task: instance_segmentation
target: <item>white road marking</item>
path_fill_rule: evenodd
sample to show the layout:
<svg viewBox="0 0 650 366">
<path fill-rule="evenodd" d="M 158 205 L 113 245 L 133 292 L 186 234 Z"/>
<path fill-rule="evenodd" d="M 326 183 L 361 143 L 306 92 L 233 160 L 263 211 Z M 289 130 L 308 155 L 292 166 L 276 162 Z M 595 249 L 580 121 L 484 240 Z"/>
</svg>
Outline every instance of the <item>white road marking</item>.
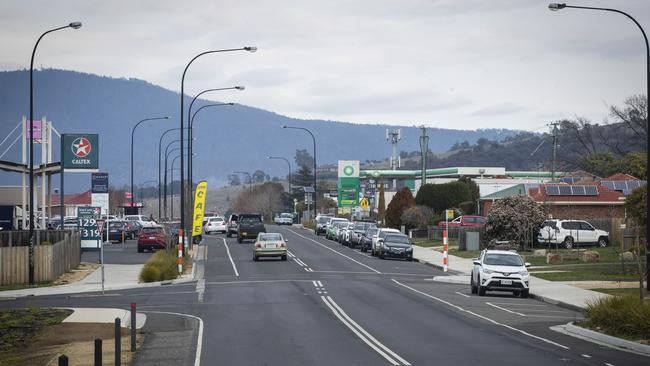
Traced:
<svg viewBox="0 0 650 366">
<path fill-rule="evenodd" d="M 406 365 L 411 365 L 372 336 L 347 315 L 329 296 L 321 296 L 322 300 L 326 305 L 342 323 L 355 333 L 359 338 L 393 365 L 397 366 L 401 364 Z"/>
<path fill-rule="evenodd" d="M 203 320 L 197 316 L 172 312 L 156 311 L 142 311 L 145 312 L 152 313 L 167 314 L 180 316 L 189 317 L 195 319 L 199 321 L 199 328 L 197 338 L 197 344 L 196 349 L 194 366 L 200 366 L 202 348 L 203 328 Z"/>
<path fill-rule="evenodd" d="M 506 324 L 500 323 L 494 320 L 484 316 L 463 308 L 459 306 L 442 299 L 418 290 L 414 288 L 404 284 L 394 279 L 392 279 L 393 282 L 403 287 L 420 294 L 445 304 L 456 309 L 467 313 L 496 325 L 504 327 L 513 331 L 518 332 L 529 337 L 551 344 L 563 349 L 567 350 L 571 349 L 568 347 L 563 345 L 542 337 L 534 335 L 525 331 L 513 327 Z"/>
<path fill-rule="evenodd" d="M 609 363 L 605 363 L 606 366 L 615 366 L 613 364 Z"/>
<path fill-rule="evenodd" d="M 305 271 L 310 272 L 314 272 L 313 269 L 309 268 L 305 268 L 304 267 Z"/>
<path fill-rule="evenodd" d="M 198 294 L 198 300 L 201 304 L 202 303 L 204 298 L 205 284 L 205 279 L 201 279 L 197 281 L 196 287 L 196 291 Z"/>
<path fill-rule="evenodd" d="M 514 314 L 524 317 L 527 315 L 521 313 L 510 310 L 493 304 L 489 302 L 486 302 L 487 305 L 494 307 L 512 314 Z"/>
<path fill-rule="evenodd" d="M 307 266 L 306 263 L 301 260 L 297 258 L 293 259 L 300 265 L 303 266 Z"/>
<path fill-rule="evenodd" d="M 472 296 L 469 296 L 465 294 L 458 292 L 454 292 L 457 294 L 468 298 Z"/>
<path fill-rule="evenodd" d="M 522 303 L 524 302 L 518 303 L 509 303 L 497 302 L 493 302 L 493 304 L 504 305 L 512 306 L 527 307 L 548 307 L 548 305 L 542 305 L 532 304 Z"/>
<path fill-rule="evenodd" d="M 586 354 L 582 354 L 581 356 L 587 358 L 591 358 L 591 356 Z"/>
<path fill-rule="evenodd" d="M 318 285 L 318 286 L 323 287 L 322 283 L 320 282 L 322 281 L 316 281 Z"/>
<path fill-rule="evenodd" d="M 223 239 L 223 242 L 227 251 L 227 253 L 231 263 L 236 276 L 239 277 L 239 274 L 232 257 L 230 253 L 229 248 L 226 242 L 226 240 L 225 238 L 221 238 Z"/>
<path fill-rule="evenodd" d="M 292 253 L 293 252 L 288 251 L 287 250 L 288 255 L 293 258 L 294 257 L 296 256 Z"/>
<path fill-rule="evenodd" d="M 237 281 L 233 281 L 211 282 L 206 282 L 206 285 L 219 285 L 240 284 L 263 283 L 271 283 L 294 282 L 312 282 L 311 280 L 291 279 L 284 279 L 282 280 L 259 280 Z"/>
<path fill-rule="evenodd" d="M 320 287 L 317 282 L 318 281 L 312 281 L 313 285 L 318 288 L 319 287 Z"/>
<path fill-rule="evenodd" d="M 373 268 L 354 259 L 331 248 L 310 238 L 304 236 L 292 230 L 288 230 L 290 231 L 296 235 L 305 239 L 313 242 L 331 251 L 352 261 L 358 264 L 371 270 L 376 273 L 381 273 L 381 272 Z"/>
</svg>

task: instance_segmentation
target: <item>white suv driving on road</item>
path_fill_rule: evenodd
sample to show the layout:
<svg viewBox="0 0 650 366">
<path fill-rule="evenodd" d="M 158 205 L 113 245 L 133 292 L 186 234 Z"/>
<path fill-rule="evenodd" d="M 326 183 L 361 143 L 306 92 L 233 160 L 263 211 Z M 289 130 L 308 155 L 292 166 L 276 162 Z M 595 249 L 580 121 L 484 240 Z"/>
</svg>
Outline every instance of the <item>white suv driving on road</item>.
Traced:
<svg viewBox="0 0 650 366">
<path fill-rule="evenodd" d="M 565 248 L 570 249 L 574 247 L 574 245 L 597 244 L 601 247 L 607 247 L 609 240 L 609 233 L 605 231 L 596 229 L 588 222 L 581 220 L 546 220 L 543 224 L 538 236 L 538 243 L 543 244 L 547 243 L 554 244 L 562 244 Z"/>
<path fill-rule="evenodd" d="M 484 296 L 487 291 L 512 291 L 514 296 L 519 295 L 523 298 L 529 297 L 529 283 L 530 277 L 527 268 L 531 264 L 525 263 L 520 255 L 513 251 L 491 250 L 483 250 L 478 258 L 473 260 L 474 267 L 473 267 L 470 280 L 471 288 L 471 292 L 480 296 Z"/>
</svg>

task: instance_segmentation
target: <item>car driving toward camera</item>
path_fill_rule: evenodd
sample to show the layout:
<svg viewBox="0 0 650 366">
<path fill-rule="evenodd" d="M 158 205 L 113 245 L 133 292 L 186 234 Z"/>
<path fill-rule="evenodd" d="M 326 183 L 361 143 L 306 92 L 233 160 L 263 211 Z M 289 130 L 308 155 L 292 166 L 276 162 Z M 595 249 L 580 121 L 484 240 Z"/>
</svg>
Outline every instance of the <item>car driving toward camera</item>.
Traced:
<svg viewBox="0 0 650 366">
<path fill-rule="evenodd" d="M 528 297 L 529 293 L 529 284 L 530 276 L 527 268 L 531 264 L 525 263 L 520 255 L 513 251 L 495 250 L 483 250 L 478 258 L 473 260 L 474 267 L 473 267 L 470 280 L 471 292 L 480 296 L 484 296 L 487 291 L 503 291 L 512 292 L 514 296 L 518 295 L 524 298 Z"/>
<path fill-rule="evenodd" d="M 287 259 L 287 239 L 286 241 L 280 233 L 259 233 L 255 241 L 253 248 L 253 260 L 258 261 L 262 257 L 280 257 L 281 260 L 286 261 Z"/>
</svg>

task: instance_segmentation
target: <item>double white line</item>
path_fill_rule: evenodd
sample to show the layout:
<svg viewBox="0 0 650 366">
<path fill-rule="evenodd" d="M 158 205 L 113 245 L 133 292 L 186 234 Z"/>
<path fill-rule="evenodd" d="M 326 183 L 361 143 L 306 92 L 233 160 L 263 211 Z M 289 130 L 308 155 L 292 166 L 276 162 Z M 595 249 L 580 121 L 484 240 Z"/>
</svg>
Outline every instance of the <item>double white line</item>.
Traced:
<svg viewBox="0 0 650 366">
<path fill-rule="evenodd" d="M 347 315 L 330 296 L 321 296 L 322 300 L 340 321 L 345 325 L 356 335 L 369 346 L 393 365 L 397 366 L 400 365 L 412 365 L 392 351 L 371 335 L 364 329 Z"/>
</svg>

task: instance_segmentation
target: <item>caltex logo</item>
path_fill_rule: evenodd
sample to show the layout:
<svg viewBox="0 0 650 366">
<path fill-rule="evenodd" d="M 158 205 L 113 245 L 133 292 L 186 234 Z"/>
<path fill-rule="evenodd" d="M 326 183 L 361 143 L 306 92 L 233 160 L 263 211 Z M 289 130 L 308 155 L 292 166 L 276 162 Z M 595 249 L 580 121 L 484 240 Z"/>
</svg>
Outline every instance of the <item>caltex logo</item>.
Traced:
<svg viewBox="0 0 650 366">
<path fill-rule="evenodd" d="M 83 158 L 89 155 L 92 149 L 90 141 L 84 137 L 79 137 L 73 141 L 71 148 L 74 155 L 79 158 Z"/>
</svg>

